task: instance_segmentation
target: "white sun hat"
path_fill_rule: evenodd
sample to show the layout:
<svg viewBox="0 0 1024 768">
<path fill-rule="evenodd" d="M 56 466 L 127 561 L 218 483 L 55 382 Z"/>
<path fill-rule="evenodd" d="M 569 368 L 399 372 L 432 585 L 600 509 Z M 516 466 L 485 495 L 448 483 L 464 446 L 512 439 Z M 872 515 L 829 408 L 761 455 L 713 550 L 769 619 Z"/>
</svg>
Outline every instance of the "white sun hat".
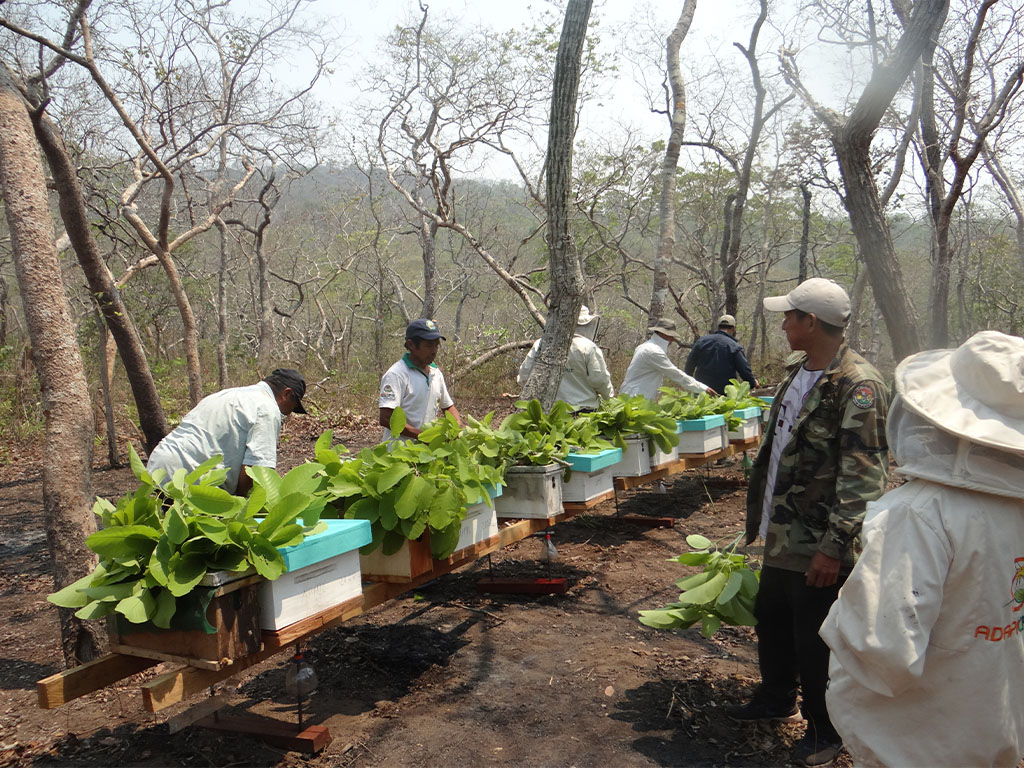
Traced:
<svg viewBox="0 0 1024 768">
<path fill-rule="evenodd" d="M 971 442 L 1024 454 L 1024 339 L 994 331 L 981 331 L 956 349 L 934 350 L 922 352 L 907 358 L 898 365 L 895 374 L 896 390 L 909 408 L 942 430 L 955 434 Z"/>
<path fill-rule="evenodd" d="M 588 325 L 599 317 L 597 314 L 592 314 L 586 305 L 582 305 L 578 316 L 577 325 Z"/>
</svg>

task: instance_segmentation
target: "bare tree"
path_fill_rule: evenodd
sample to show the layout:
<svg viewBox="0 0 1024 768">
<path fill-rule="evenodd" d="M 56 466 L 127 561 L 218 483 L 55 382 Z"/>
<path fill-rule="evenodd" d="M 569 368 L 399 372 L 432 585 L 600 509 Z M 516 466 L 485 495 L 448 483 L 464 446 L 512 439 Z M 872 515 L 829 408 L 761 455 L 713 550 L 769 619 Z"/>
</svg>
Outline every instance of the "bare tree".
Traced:
<svg viewBox="0 0 1024 768">
<path fill-rule="evenodd" d="M 884 114 L 931 40 L 941 27 L 948 10 L 948 0 L 918 0 L 903 34 L 889 55 L 877 66 L 849 115 L 843 116 L 817 102 L 803 84 L 792 51 L 783 51 L 780 60 L 785 78 L 828 129 L 839 164 L 845 191 L 844 200 L 862 257 L 867 265 L 874 296 L 885 319 L 895 356 L 899 359 L 920 350 L 922 345 L 919 322 L 912 306 L 881 205 L 870 156 L 872 139 Z"/>
<path fill-rule="evenodd" d="M 571 196 L 573 143 L 576 119 L 576 105 L 583 48 L 593 0 L 569 0 L 559 43 L 554 76 L 548 142 L 547 176 L 548 242 L 551 277 L 551 293 L 550 308 L 534 367 L 523 388 L 523 397 L 539 399 L 546 409 L 554 403 L 581 305 L 584 285 L 570 229 L 569 213 Z"/>
<path fill-rule="evenodd" d="M 648 317 L 649 322 L 654 323 L 664 315 L 669 279 L 668 266 L 672 262 L 676 228 L 675 205 L 676 175 L 686 119 L 686 100 L 685 85 L 679 65 L 679 50 L 692 22 L 698 0 L 686 0 L 678 21 L 666 41 L 666 63 L 670 91 L 669 95 L 670 105 L 669 114 L 670 130 L 661 171 L 661 186 L 659 204 L 660 227 L 658 248 L 654 260 L 653 285 Z"/>
<path fill-rule="evenodd" d="M 45 182 L 27 106 L 6 66 L 0 66 L 0 181 L 17 277 L 46 419 L 45 448 L 43 452 L 43 505 L 55 587 L 60 588 L 88 574 L 96 560 L 83 541 L 95 528 L 91 482 L 93 435 L 89 391 L 54 244 L 55 240 Z M 67 665 L 88 661 L 97 655 L 102 639 L 96 627 L 74 617 L 69 609 L 60 610 L 62 646 Z"/>
</svg>

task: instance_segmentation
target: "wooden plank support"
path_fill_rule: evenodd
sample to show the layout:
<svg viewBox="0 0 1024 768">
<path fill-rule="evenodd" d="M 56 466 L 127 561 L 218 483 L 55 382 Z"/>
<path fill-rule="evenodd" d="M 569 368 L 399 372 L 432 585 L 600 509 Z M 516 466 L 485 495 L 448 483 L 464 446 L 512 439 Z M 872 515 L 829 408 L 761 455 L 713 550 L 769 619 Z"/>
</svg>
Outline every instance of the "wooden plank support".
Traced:
<svg viewBox="0 0 1024 768">
<path fill-rule="evenodd" d="M 307 753 L 317 753 L 324 749 L 332 740 L 329 731 L 325 726 L 317 725 L 309 726 L 300 731 L 296 725 L 264 717 L 212 715 L 198 721 L 195 725 L 208 729 L 251 736 L 283 749 Z"/>
<path fill-rule="evenodd" d="M 185 667 L 171 671 L 155 678 L 142 686 L 143 702 L 145 709 L 150 712 L 156 712 L 180 702 L 245 669 L 260 663 L 278 653 L 292 643 L 300 642 L 315 634 L 361 614 L 363 610 L 363 596 L 359 596 L 312 617 L 272 632 L 265 631 L 262 636 L 264 649 L 258 653 L 238 659 L 229 667 L 218 670 L 205 670 L 192 667 Z"/>
<path fill-rule="evenodd" d="M 476 582 L 476 592 L 481 593 L 512 594 L 565 594 L 568 590 L 568 580 L 562 577 L 550 578 L 499 578 L 483 577 Z"/>
<path fill-rule="evenodd" d="M 637 476 L 619 477 L 613 477 L 614 489 L 617 491 L 624 491 L 653 481 L 662 479 L 670 474 L 671 464 L 667 464 L 644 475 Z"/>
<path fill-rule="evenodd" d="M 158 660 L 110 653 L 85 664 L 61 672 L 38 681 L 36 685 L 38 704 L 40 708 L 47 709 L 55 708 L 74 699 L 98 690 L 160 663 Z"/>
<path fill-rule="evenodd" d="M 168 735 L 173 735 L 181 731 L 229 704 L 230 698 L 227 693 L 220 693 L 205 700 L 170 718 L 166 722 Z"/>
<path fill-rule="evenodd" d="M 583 502 L 575 502 L 569 501 L 563 502 L 563 509 L 568 512 L 576 514 L 590 510 L 605 501 L 614 498 L 615 494 L 615 488 L 605 492 Z"/>
</svg>

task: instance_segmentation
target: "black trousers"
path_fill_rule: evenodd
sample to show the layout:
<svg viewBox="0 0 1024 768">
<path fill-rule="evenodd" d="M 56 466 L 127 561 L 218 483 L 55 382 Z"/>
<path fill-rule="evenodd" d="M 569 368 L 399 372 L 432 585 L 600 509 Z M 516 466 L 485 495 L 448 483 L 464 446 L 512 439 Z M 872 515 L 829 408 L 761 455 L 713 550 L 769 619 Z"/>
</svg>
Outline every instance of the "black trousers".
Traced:
<svg viewBox="0 0 1024 768">
<path fill-rule="evenodd" d="M 829 648 L 819 636 L 818 631 L 846 578 L 842 573 L 834 586 L 821 588 L 807 586 L 805 573 L 765 566 L 762 571 L 754 610 L 760 669 L 762 682 L 757 695 L 765 701 L 784 709 L 795 703 L 798 686 L 802 694 L 801 712 L 818 739 L 839 739 L 826 710 L 825 698 L 828 676 Z"/>
</svg>

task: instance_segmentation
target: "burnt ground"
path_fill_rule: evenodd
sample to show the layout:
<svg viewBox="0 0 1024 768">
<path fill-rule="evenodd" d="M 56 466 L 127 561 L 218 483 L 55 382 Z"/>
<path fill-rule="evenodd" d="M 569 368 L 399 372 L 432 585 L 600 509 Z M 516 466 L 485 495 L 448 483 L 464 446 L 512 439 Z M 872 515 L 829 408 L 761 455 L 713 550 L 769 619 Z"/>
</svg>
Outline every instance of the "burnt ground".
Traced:
<svg viewBox="0 0 1024 768">
<path fill-rule="evenodd" d="M 660 607 L 675 599 L 674 580 L 692 570 L 666 560 L 685 550 L 684 536 L 696 532 L 727 544 L 742 528 L 745 491 L 738 461 L 669 478 L 663 492 L 654 484 L 621 495 L 619 512 L 675 517 L 674 528 L 654 529 L 617 522 L 612 501 L 552 529 L 559 556 L 550 564 L 551 575 L 569 579 L 569 593 L 555 596 L 477 595 L 474 581 L 485 575 L 533 577 L 548 574 L 543 538 L 529 538 L 311 639 L 306 652 L 319 674 L 319 687 L 305 706 L 305 722 L 328 726 L 334 741 L 315 757 L 269 747 L 250 737 L 219 734 L 194 727 L 168 736 L 165 721 L 202 697 L 154 715 L 144 711 L 138 684 L 163 668 L 159 667 L 50 711 L 36 708 L 35 681 L 61 669 L 56 612 L 44 599 L 52 587 L 42 519 L 41 484 L 31 451 L 15 452 L 0 473 L 0 766 L 466 766 L 775 766 L 788 764 L 788 748 L 800 736 L 802 725 L 738 724 L 721 710 L 749 694 L 757 679 L 755 639 L 750 628 L 725 628 L 707 641 L 695 630 L 659 632 L 638 624 L 637 610 Z M 288 654 L 282 654 L 224 683 L 233 714 L 255 714 L 295 722 L 295 706 L 283 693 Z M 325 423 L 304 419 L 286 421 L 280 464 L 284 470 L 312 454 L 312 443 Z M 326 422 L 351 449 L 375 440 L 378 428 L 351 414 L 335 414 Z M 96 469 L 93 486 L 99 495 L 115 496 L 133 487 L 128 469 Z"/>
</svg>

